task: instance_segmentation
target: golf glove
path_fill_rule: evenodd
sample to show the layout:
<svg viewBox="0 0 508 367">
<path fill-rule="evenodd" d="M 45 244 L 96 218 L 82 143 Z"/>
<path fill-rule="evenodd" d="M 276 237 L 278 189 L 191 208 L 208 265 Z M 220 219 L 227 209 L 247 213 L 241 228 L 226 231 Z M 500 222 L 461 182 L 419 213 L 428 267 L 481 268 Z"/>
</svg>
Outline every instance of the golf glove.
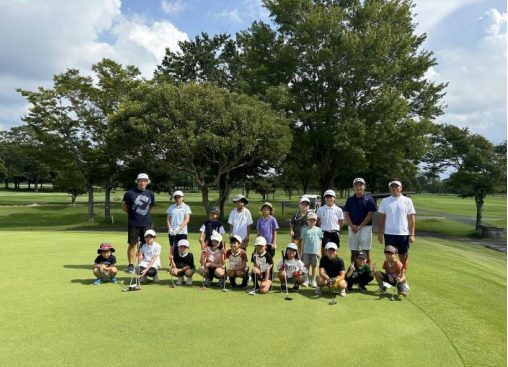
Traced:
<svg viewBox="0 0 508 367">
<path fill-rule="evenodd" d="M 175 235 L 173 229 L 171 228 L 169 228 L 168 233 L 169 235 L 174 236 Z"/>
<path fill-rule="evenodd" d="M 334 282 L 335 284 L 335 280 L 334 278 L 330 278 L 327 283 L 328 283 L 328 286 L 333 286 Z"/>
<path fill-rule="evenodd" d="M 178 235 L 179 231 L 180 233 L 180 228 L 178 227 L 174 229 L 173 230 L 175 236 Z"/>
<path fill-rule="evenodd" d="M 294 278 L 299 277 L 300 273 L 301 272 L 296 271 L 294 272 L 293 273 L 293 277 L 296 277 Z"/>
</svg>

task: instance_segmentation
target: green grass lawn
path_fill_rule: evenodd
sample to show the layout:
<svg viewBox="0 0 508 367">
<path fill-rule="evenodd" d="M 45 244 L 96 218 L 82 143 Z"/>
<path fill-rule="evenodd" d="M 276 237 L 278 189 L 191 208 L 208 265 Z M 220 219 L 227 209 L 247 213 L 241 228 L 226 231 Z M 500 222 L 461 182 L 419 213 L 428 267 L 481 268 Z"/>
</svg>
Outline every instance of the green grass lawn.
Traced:
<svg viewBox="0 0 508 367">
<path fill-rule="evenodd" d="M 120 264 L 125 265 L 126 232 L 80 232 L 47 230 L 43 231 L 2 231 L 5 272 L 0 287 L 2 298 L 0 309 L 0 353 L 2 366 L 137 366 L 141 365 L 162 366 L 264 366 L 329 366 L 358 364 L 371 366 L 506 366 L 506 255 L 481 247 L 459 242 L 421 238 L 412 246 L 409 279 L 411 290 L 410 297 L 397 302 L 376 294 L 377 285 L 370 285 L 368 294 L 352 293 L 333 306 L 328 305 L 327 294 L 315 300 L 312 289 L 305 289 L 288 301 L 276 289 L 267 295 L 248 296 L 244 291 L 221 292 L 216 289 L 198 290 L 200 276 L 193 287 L 170 288 L 168 275 L 162 272 L 160 285 L 148 284 L 140 292 L 120 292 L 129 279 L 126 273 L 120 273 L 121 284 L 91 285 L 93 277 L 90 269 L 99 243 L 104 240 L 113 241 Z M 158 238 L 164 249 L 163 264 L 167 265 L 167 238 L 163 235 Z M 381 264 L 383 257 L 380 245 L 374 244 L 374 259 Z M 192 250 L 196 251 L 197 236 L 191 235 Z M 339 253 L 347 256 L 343 246 Z"/>
</svg>

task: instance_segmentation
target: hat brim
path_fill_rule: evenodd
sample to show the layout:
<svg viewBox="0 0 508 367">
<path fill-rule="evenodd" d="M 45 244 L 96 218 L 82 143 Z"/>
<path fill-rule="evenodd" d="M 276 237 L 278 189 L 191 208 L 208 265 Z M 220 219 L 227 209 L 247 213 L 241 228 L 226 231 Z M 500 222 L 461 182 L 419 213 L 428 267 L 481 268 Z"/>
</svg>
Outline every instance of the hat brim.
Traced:
<svg viewBox="0 0 508 367">
<path fill-rule="evenodd" d="M 105 249 L 100 249 L 100 247 L 97 251 L 98 254 L 101 254 L 102 251 L 111 251 L 113 254 L 115 251 L 115 250 L 112 246 L 111 248 Z"/>
</svg>

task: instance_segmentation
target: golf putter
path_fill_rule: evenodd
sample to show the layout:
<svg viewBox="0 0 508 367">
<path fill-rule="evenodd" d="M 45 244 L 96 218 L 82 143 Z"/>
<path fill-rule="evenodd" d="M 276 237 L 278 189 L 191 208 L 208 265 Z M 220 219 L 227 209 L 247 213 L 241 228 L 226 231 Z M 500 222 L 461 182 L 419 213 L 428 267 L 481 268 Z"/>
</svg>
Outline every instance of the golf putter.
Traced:
<svg viewBox="0 0 508 367">
<path fill-rule="evenodd" d="M 293 299 L 289 296 L 288 290 L 287 273 L 287 269 L 284 269 L 285 279 L 285 281 L 286 295 L 284 299 L 290 301 Z M 284 251 L 281 251 L 283 264 L 284 266 Z"/>
<path fill-rule="evenodd" d="M 225 263 L 224 265 L 224 277 L 223 281 L 224 283 L 223 287 L 222 292 L 227 292 L 230 290 L 226 288 L 227 274 L 227 269 Z"/>
<path fill-rule="evenodd" d="M 169 268 L 168 272 L 170 276 L 170 286 L 171 288 L 175 288 L 176 286 L 175 281 L 174 283 L 173 277 L 171 272 L 172 266 L 172 260 L 170 260 L 169 264 Z"/>
<path fill-rule="evenodd" d="M 337 302 L 334 296 L 333 295 L 332 286 L 330 285 L 328 285 L 329 295 L 329 303 L 327 304 L 331 305 L 335 305 Z"/>
</svg>

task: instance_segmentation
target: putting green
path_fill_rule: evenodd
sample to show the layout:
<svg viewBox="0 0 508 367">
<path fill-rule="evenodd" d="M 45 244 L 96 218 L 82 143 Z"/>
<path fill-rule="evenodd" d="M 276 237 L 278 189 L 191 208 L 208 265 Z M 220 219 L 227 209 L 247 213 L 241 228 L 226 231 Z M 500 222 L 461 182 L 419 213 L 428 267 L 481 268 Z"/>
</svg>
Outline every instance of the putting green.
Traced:
<svg viewBox="0 0 508 367">
<path fill-rule="evenodd" d="M 119 275 L 120 283 L 92 286 L 91 266 L 99 243 L 105 239 L 113 242 L 121 268 L 125 265 L 126 234 L 115 232 L 3 232 L 4 279 L 1 283 L 0 330 L 2 365 L 73 366 L 105 365 L 112 366 L 167 365 L 204 366 L 275 365 L 306 366 L 360 363 L 365 366 L 479 366 L 506 366 L 506 256 L 488 249 L 455 242 L 422 238 L 412 247 L 409 277 L 411 292 L 409 299 L 391 302 L 389 296 L 380 297 L 375 291 L 377 286 L 369 284 L 367 294 L 352 292 L 344 298 L 337 297 L 337 305 L 329 306 L 327 291 L 317 300 L 312 289 L 306 287 L 289 302 L 278 290 L 278 281 L 270 294 L 251 296 L 240 290 L 225 292 L 212 288 L 200 291 L 201 278 L 196 274 L 194 287 L 169 288 L 169 275 L 161 271 L 161 284 L 146 284 L 139 292 L 120 292 L 130 278 L 123 270 Z M 383 257 L 380 244 L 375 244 L 374 259 L 381 265 Z M 164 247 L 163 264 L 167 265 L 167 237 L 161 236 L 158 240 Z M 191 252 L 197 253 L 197 237 L 191 236 Z M 340 255 L 347 258 L 345 249 L 341 248 Z M 23 271 L 17 271 L 18 263 Z"/>
</svg>

